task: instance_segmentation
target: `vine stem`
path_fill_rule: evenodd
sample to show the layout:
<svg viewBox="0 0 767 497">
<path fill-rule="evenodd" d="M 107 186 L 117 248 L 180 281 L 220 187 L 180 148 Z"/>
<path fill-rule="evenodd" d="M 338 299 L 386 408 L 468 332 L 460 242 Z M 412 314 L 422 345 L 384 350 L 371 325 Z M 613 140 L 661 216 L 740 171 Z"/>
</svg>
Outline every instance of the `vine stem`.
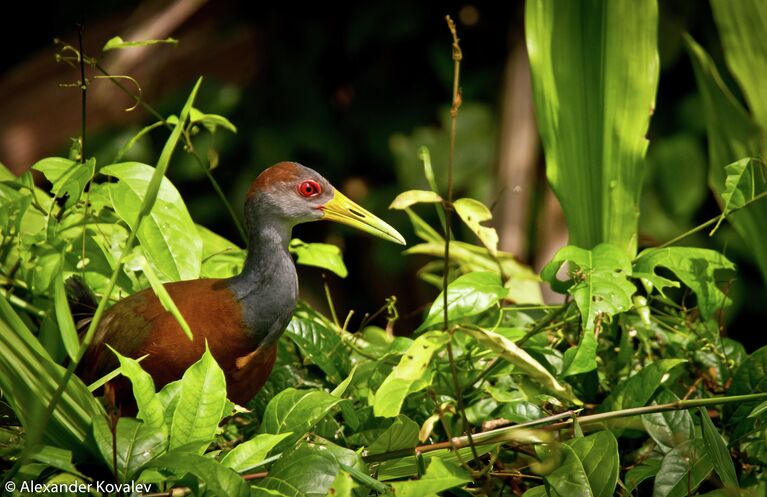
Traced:
<svg viewBox="0 0 767 497">
<path fill-rule="evenodd" d="M 450 113 L 451 123 L 450 128 L 449 155 L 447 169 L 447 185 L 446 200 L 442 205 L 445 215 L 445 230 L 443 281 L 443 332 L 448 332 L 449 328 L 448 305 L 448 287 L 449 265 L 451 230 L 453 183 L 453 174 L 458 110 L 461 104 L 461 99 L 459 87 L 460 77 L 460 65 L 462 58 L 462 54 L 455 24 L 448 14 L 445 18 L 452 37 L 452 56 L 454 63 L 454 73 L 452 95 L 452 101 Z M 447 344 L 447 349 L 456 400 L 461 415 L 463 431 L 468 438 L 474 459 L 479 458 L 473 442 L 469 423 L 466 415 L 461 386 L 459 380 L 452 344 L 452 334 Z"/>
<path fill-rule="evenodd" d="M 767 191 L 764 191 L 749 200 L 743 204 L 739 206 L 729 210 L 729 212 L 720 214 L 689 230 L 683 233 L 660 245 L 658 248 L 665 248 L 678 242 L 714 224 L 723 217 L 726 218 L 736 212 L 766 197 L 767 197 Z"/>
</svg>

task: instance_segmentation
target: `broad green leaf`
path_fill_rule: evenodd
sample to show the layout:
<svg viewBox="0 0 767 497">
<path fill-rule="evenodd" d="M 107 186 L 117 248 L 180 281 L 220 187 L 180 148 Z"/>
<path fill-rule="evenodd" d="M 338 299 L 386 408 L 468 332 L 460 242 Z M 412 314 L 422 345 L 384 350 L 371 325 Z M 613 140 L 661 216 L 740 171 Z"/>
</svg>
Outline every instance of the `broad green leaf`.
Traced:
<svg viewBox="0 0 767 497">
<path fill-rule="evenodd" d="M 544 476 L 547 485 L 549 490 L 548 494 L 552 497 L 595 497 L 595 494 L 591 486 L 588 475 L 584 466 L 576 451 L 568 445 L 564 444 L 557 444 L 555 451 L 546 451 L 551 453 L 550 457 L 560 457 L 557 467 L 552 471 Z M 543 465 L 547 464 L 547 460 L 544 458 Z"/>
<path fill-rule="evenodd" d="M 191 444 L 195 444 L 199 453 L 203 452 L 213 440 L 218 426 L 222 418 L 226 404 L 226 381 L 223 373 L 207 347 L 201 358 L 186 370 L 182 378 L 178 400 L 173 413 L 170 435 L 170 449 Z"/>
<path fill-rule="evenodd" d="M 760 157 L 763 153 L 761 141 L 763 132 L 753 121 L 723 81 L 711 57 L 689 36 L 684 37 L 691 60 L 698 88 L 702 97 L 706 123 L 709 154 L 709 182 L 715 192 L 719 195 L 725 190 L 726 174 L 724 166 L 745 157 Z M 753 254 L 759 266 L 763 280 L 767 282 L 767 205 L 759 203 L 728 218 L 728 220 L 752 249 Z"/>
<path fill-rule="evenodd" d="M 253 438 L 238 445 L 221 459 L 221 464 L 234 470 L 239 473 L 243 473 L 254 468 L 259 466 L 273 448 L 284 439 L 293 433 L 288 432 L 274 435 L 272 434 L 258 434 Z"/>
<path fill-rule="evenodd" d="M 348 271 L 343 261 L 340 249 L 336 245 L 321 243 L 307 243 L 295 238 L 289 243 L 289 251 L 296 255 L 298 264 L 322 268 L 331 271 L 343 279 L 348 275 Z"/>
<path fill-rule="evenodd" d="M 156 428 L 133 418 L 120 417 L 115 430 L 115 441 L 107 418 L 104 414 L 93 417 L 93 436 L 101 452 L 103 460 L 110 469 L 110 474 L 117 474 L 121 482 L 131 481 L 145 465 L 167 450 L 168 445 L 167 432 Z M 116 447 L 117 455 L 117 470 L 113 466 L 114 456 L 113 447 Z"/>
<path fill-rule="evenodd" d="M 767 412 L 767 401 L 764 401 L 753 409 L 748 416 L 750 418 L 759 416 L 766 412 Z"/>
<path fill-rule="evenodd" d="M 165 409 L 162 402 L 155 392 L 155 387 L 153 378 L 145 371 L 141 367 L 138 361 L 128 357 L 124 357 L 107 344 L 111 352 L 116 355 L 120 363 L 120 372 L 131 381 L 133 394 L 138 408 L 138 413 L 137 418 L 142 420 L 148 425 L 157 429 L 165 428 Z"/>
<path fill-rule="evenodd" d="M 309 431 L 337 405 L 342 399 L 337 398 L 322 390 L 299 390 L 292 388 L 287 388 L 271 399 L 266 407 L 259 431 L 260 433 L 279 434 L 293 432 L 291 436 L 279 443 L 278 447 L 283 448 L 289 446 Z"/>
<path fill-rule="evenodd" d="M 627 471 L 624 479 L 627 490 L 630 493 L 635 489 L 644 481 L 650 478 L 654 478 L 661 467 L 661 459 L 646 459 L 645 461 Z"/>
<path fill-rule="evenodd" d="M 527 375 L 535 382 L 541 385 L 549 392 L 558 397 L 580 405 L 580 401 L 575 397 L 567 384 L 563 385 L 543 366 L 523 349 L 501 335 L 488 330 L 471 327 L 461 327 L 460 330 L 470 335 L 481 344 L 512 364 L 523 373 Z"/>
<path fill-rule="evenodd" d="M 159 44 L 177 44 L 178 40 L 172 38 L 160 39 L 155 39 L 139 41 L 125 41 L 119 36 L 115 36 L 107 41 L 107 42 L 102 49 L 104 52 L 112 50 L 134 47 L 138 47 Z"/>
<path fill-rule="evenodd" d="M 419 441 L 419 425 L 403 414 L 399 414 L 392 424 L 367 447 L 366 454 L 369 455 L 388 452 L 396 450 L 413 448 L 417 446 Z"/>
<path fill-rule="evenodd" d="M 496 255 L 498 251 L 498 234 L 494 228 L 485 226 L 481 224 L 492 219 L 492 215 L 489 209 L 482 203 L 476 200 L 469 198 L 462 198 L 455 201 L 453 204 L 455 211 L 464 222 L 475 234 L 492 255 Z"/>
<path fill-rule="evenodd" d="M 581 313 L 582 332 L 578 346 L 567 351 L 565 355 L 565 369 L 562 375 L 567 376 L 588 372 L 596 368 L 597 332 L 597 319 L 609 319 L 632 308 L 631 299 L 637 288 L 629 279 L 631 275 L 631 262 L 628 254 L 622 249 L 610 244 L 598 244 L 592 251 L 573 246 L 567 246 L 559 250 L 552 260 L 542 270 L 541 277 L 550 283 L 555 291 L 561 291 L 566 289 L 573 297 Z M 571 261 L 571 279 L 566 282 L 559 281 L 556 275 L 564 263 Z"/>
<path fill-rule="evenodd" d="M 712 0 L 711 5 L 724 50 L 725 59 L 730 70 L 737 80 L 749 105 L 757 121 L 763 129 L 767 129 L 767 96 L 764 91 L 764 79 L 767 75 L 767 42 L 764 35 L 767 30 L 767 18 L 764 14 L 764 4 L 758 0 L 739 0 L 735 2 L 724 0 Z"/>
<path fill-rule="evenodd" d="M 375 416 L 392 417 L 399 415 L 405 397 L 413 390 L 415 383 L 425 375 L 433 354 L 442 349 L 450 338 L 449 334 L 439 331 L 432 331 L 424 334 L 417 338 L 403 355 L 398 364 L 386 378 L 376 392 L 372 400 Z"/>
<path fill-rule="evenodd" d="M 651 248 L 643 250 L 636 259 L 634 263 L 634 274 L 652 281 L 658 291 L 662 293 L 664 286 L 668 286 L 666 282 L 655 279 L 657 267 L 663 267 L 671 271 L 677 278 L 694 292 L 697 298 L 699 310 L 704 320 L 713 318 L 717 310 L 728 305 L 731 301 L 725 293 L 721 291 L 717 285 L 716 272 L 722 270 L 735 270 L 735 265 L 721 253 L 708 249 L 689 247 L 667 247 L 665 248 Z"/>
<path fill-rule="evenodd" d="M 422 203 L 439 203 L 443 201 L 442 197 L 433 191 L 425 190 L 410 190 L 399 194 L 390 205 L 389 208 L 401 210 L 406 209 L 415 204 Z"/>
<path fill-rule="evenodd" d="M 720 194 L 723 205 L 722 208 L 722 213 L 719 219 L 709 235 L 710 237 L 715 232 L 723 220 L 734 209 L 742 208 L 749 201 L 753 200 L 757 193 L 758 189 L 763 189 L 764 180 L 762 175 L 758 174 L 759 171 L 753 171 L 758 166 L 763 168 L 763 164 L 757 159 L 751 158 L 744 158 L 727 165 L 725 168 L 726 177 L 724 189 Z"/>
<path fill-rule="evenodd" d="M 31 460 L 41 462 L 47 465 L 74 475 L 83 476 L 72 463 L 72 451 L 65 449 L 47 445 L 43 445 L 38 448 L 29 456 Z"/>
<path fill-rule="evenodd" d="M 351 368 L 351 362 L 347 347 L 343 342 L 340 330 L 333 329 L 332 324 L 327 322 L 319 313 L 307 305 L 300 304 L 287 328 L 285 333 L 300 349 L 305 359 L 318 366 L 328 377 L 331 382 L 335 383 L 340 382 Z"/>
<path fill-rule="evenodd" d="M 42 172 L 48 181 L 53 184 L 51 191 L 59 198 L 68 197 L 64 206 L 68 208 L 74 205 L 80 198 L 87 184 L 93 177 L 96 163 L 95 159 L 91 159 L 81 164 L 72 160 L 56 157 L 51 157 L 40 160 L 31 167 Z"/>
<path fill-rule="evenodd" d="M 568 223 L 571 245 L 593 247 L 602 242 L 612 243 L 631 255 L 636 252 L 639 199 L 647 141 L 646 136 L 655 99 L 659 69 L 657 46 L 657 2 L 653 0 L 596 0 L 589 2 L 558 2 L 554 0 L 526 1 L 525 29 L 538 127 L 544 146 L 548 179 L 561 203 Z"/>
<path fill-rule="evenodd" d="M 138 228 L 138 237 L 147 256 L 164 281 L 173 281 L 199 278 L 200 273 L 202 250 L 202 241 L 179 193 L 167 178 L 162 178 L 154 206 Z M 140 210 L 150 190 L 150 185 L 155 169 L 150 166 L 136 162 L 126 162 L 103 167 L 100 173 L 120 179 L 109 190 L 114 209 L 123 220 L 133 229 Z"/>
<path fill-rule="evenodd" d="M 675 410 L 642 415 L 642 422 L 649 435 L 659 446 L 665 454 L 675 447 L 695 437 L 695 432 L 693 420 L 688 410 L 683 409 Z M 663 387 L 655 398 L 653 404 L 660 404 L 673 403 L 680 400 L 673 392 Z"/>
<path fill-rule="evenodd" d="M 205 278 L 228 278 L 240 273 L 244 264 L 246 252 L 235 244 L 221 236 L 200 225 L 196 225 L 198 233 L 203 243 L 202 254 L 202 264 L 200 277 Z"/>
<path fill-rule="evenodd" d="M 728 449 L 724 441 L 710 418 L 708 411 L 702 407 L 698 409 L 701 417 L 702 435 L 705 447 L 706 455 L 712 463 L 714 469 L 726 487 L 738 489 L 739 488 L 737 476 L 732 458 Z"/>
<path fill-rule="evenodd" d="M 440 492 L 462 485 L 471 481 L 471 477 L 463 469 L 456 465 L 447 464 L 438 458 L 433 458 L 427 467 L 425 473 L 420 479 L 402 482 L 395 482 L 391 484 L 395 495 L 398 497 L 422 497 L 434 495 Z"/>
<path fill-rule="evenodd" d="M 357 486 L 357 485 L 351 475 L 345 471 L 340 471 L 326 493 L 326 497 L 353 497 L 353 491 Z"/>
<path fill-rule="evenodd" d="M 694 493 L 695 489 L 708 477 L 713 468 L 712 463 L 707 454 L 703 440 L 699 439 L 692 439 L 678 446 L 664 456 L 654 482 L 653 497 L 685 497 Z"/>
<path fill-rule="evenodd" d="M 217 496 L 238 497 L 250 497 L 250 491 L 248 483 L 233 470 L 224 466 L 211 458 L 188 452 L 170 452 L 151 461 L 146 467 L 168 469 L 181 476 L 188 474 L 193 475 L 200 483 L 204 483 L 205 493 Z"/>
<path fill-rule="evenodd" d="M 653 396 L 658 388 L 662 386 L 666 379 L 670 377 L 669 372 L 675 367 L 685 362 L 685 359 L 660 359 L 644 367 L 631 377 L 619 384 L 600 406 L 598 412 L 616 411 L 629 408 L 645 406 Z"/>
<path fill-rule="evenodd" d="M 468 317 L 475 316 L 498 304 L 508 293 L 507 289 L 503 287 L 498 274 L 485 272 L 476 272 L 461 276 L 447 286 L 448 320 L 453 323 Z M 443 324 L 443 312 L 444 306 L 442 292 L 433 303 L 425 320 L 415 331 L 415 333 Z"/>
<path fill-rule="evenodd" d="M 285 483 L 297 491 L 297 494 L 288 493 L 285 495 L 299 495 L 303 497 L 323 497 L 334 482 L 342 464 L 350 467 L 358 465 L 359 458 L 353 451 L 328 443 L 304 443 L 286 453 L 269 469 L 269 477 L 258 483 L 258 487 L 279 491 L 284 493 Z"/>
<path fill-rule="evenodd" d="M 580 460 L 589 482 L 594 497 L 610 497 L 614 495 L 615 489 L 617 483 L 620 466 L 617 441 L 612 433 L 608 430 L 604 430 L 585 437 L 572 439 L 566 442 L 573 450 Z"/>
</svg>

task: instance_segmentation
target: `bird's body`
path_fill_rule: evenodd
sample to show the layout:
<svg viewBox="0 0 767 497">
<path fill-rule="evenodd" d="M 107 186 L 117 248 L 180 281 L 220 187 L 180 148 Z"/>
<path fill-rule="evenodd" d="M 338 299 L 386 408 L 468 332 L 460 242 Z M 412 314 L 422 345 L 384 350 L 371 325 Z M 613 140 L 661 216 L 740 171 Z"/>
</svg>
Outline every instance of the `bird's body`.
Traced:
<svg viewBox="0 0 767 497">
<path fill-rule="evenodd" d="M 295 163 L 281 163 L 264 171 L 252 185 L 246 201 L 245 216 L 249 239 L 248 252 L 241 274 L 227 279 L 202 279 L 169 283 L 164 286 L 192 330 L 194 338 L 191 342 L 173 316 L 167 312 L 151 289 L 146 289 L 115 304 L 104 315 L 80 369 L 80 375 L 87 381 L 94 381 L 118 367 L 119 363 L 106 344 L 129 358 L 147 357 L 140 364 L 153 378 L 158 388 L 181 377 L 186 369 L 202 356 L 206 344 L 226 375 L 228 398 L 242 405 L 254 396 L 266 381 L 275 361 L 277 340 L 289 323 L 298 298 L 297 271 L 287 248 L 294 224 L 326 218 L 350 224 L 403 244 L 398 233 L 374 216 L 336 192 L 330 184 L 316 172 Z M 113 383 L 119 399 L 130 398 L 130 389 L 124 379 Z"/>
</svg>

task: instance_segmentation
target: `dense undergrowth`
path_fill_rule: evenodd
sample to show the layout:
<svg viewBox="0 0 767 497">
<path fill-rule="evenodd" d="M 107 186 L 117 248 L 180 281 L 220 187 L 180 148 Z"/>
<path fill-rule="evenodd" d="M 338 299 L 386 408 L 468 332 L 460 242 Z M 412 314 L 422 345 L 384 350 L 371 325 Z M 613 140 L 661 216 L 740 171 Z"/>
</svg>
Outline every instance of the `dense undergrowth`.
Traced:
<svg viewBox="0 0 767 497">
<path fill-rule="evenodd" d="M 430 190 L 410 190 L 393 199 L 392 208 L 409 217 L 418 240 L 404 252 L 432 257 L 418 274 L 441 290 L 413 333 L 395 337 L 396 298 L 381 304 L 390 326 L 363 325 L 356 331 L 302 302 L 279 345 L 277 364 L 265 388 L 245 407 L 227 401 L 223 373 L 207 352 L 182 378 L 159 391 L 137 361 L 121 357 L 118 373 L 130 378 L 139 409 L 137 418 L 115 418 L 91 392 L 108 379 L 86 386 L 72 372 L 92 337 L 103 308 L 150 285 L 172 311 L 162 282 L 237 274 L 245 250 L 191 220 L 181 196 L 165 175 L 173 154 L 193 153 L 196 134 L 237 131 L 227 119 L 193 107 L 200 80 L 179 113 L 150 125 L 128 142 L 109 165 L 84 157 L 78 141 L 68 157 L 45 158 L 33 166 L 53 185 L 49 193 L 36 187 L 29 172 L 17 178 L 0 171 L 0 387 L 3 413 L 0 444 L 5 491 L 20 493 L 31 480 L 69 493 L 79 481 L 95 494 L 117 489 L 103 484 L 122 484 L 124 492 L 171 492 L 162 495 L 355 496 L 498 495 L 606 496 L 763 495 L 765 491 L 767 384 L 767 347 L 748 354 L 741 344 L 722 335 L 722 311 L 730 302 L 723 285 L 738 274 L 733 262 L 716 250 L 678 245 L 684 238 L 636 252 L 637 177 L 646 148 L 647 112 L 621 113 L 653 102 L 658 76 L 643 77 L 642 91 L 635 91 L 636 77 L 621 69 L 626 55 L 618 47 L 603 60 L 602 115 L 593 117 L 588 108 L 552 105 L 577 93 L 578 72 L 555 73 L 543 47 L 560 42 L 550 37 L 554 21 L 572 27 L 594 12 L 583 6 L 540 1 L 528 3 L 528 44 L 550 180 L 563 202 L 574 244 L 560 250 L 539 276 L 499 248 L 490 210 L 479 201 L 437 191 L 428 149 L 419 154 Z M 742 232 L 758 251 L 763 183 L 759 149 L 739 149 L 739 128 L 719 129 L 715 117 L 727 112 L 748 119 L 719 78 L 706 53 L 689 38 L 688 46 L 710 117 L 713 177 L 728 222 L 735 211 L 751 214 Z M 625 43 L 652 70 L 653 1 L 604 3 L 606 20 L 635 13 L 637 30 L 651 30 Z M 80 337 L 67 303 L 65 281 L 79 274 L 101 300 L 95 318 Z M 344 277 L 346 269 L 337 247 L 294 240 L 290 247 L 299 264 L 315 265 Z M 155 128 L 168 128 L 169 137 L 155 165 L 122 161 L 131 146 Z M 595 146 L 573 132 L 573 141 L 563 140 L 560 122 L 575 121 L 589 114 L 580 134 L 596 133 L 617 126 L 629 137 L 609 137 Z M 459 119 L 460 46 L 454 38 L 455 82 L 452 120 Z M 543 305 L 540 280 L 567 297 L 563 305 Z M 462 222 L 477 240 L 458 241 L 449 231 Z M 606 39 L 617 35 L 597 21 L 587 25 Z M 437 207 L 441 226 L 425 222 L 423 211 Z M 113 39 L 105 49 L 129 49 Z"/>
</svg>

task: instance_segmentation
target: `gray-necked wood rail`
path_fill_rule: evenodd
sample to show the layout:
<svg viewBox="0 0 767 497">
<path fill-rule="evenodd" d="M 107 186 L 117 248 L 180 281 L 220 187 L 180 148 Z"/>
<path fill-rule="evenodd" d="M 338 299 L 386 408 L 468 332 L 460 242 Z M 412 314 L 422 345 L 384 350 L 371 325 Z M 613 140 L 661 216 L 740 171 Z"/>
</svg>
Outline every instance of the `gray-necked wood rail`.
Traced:
<svg viewBox="0 0 767 497">
<path fill-rule="evenodd" d="M 249 241 L 246 259 L 241 274 L 227 279 L 201 279 L 169 283 L 164 286 L 192 329 L 194 340 L 190 342 L 173 316 L 165 310 L 152 290 L 146 289 L 118 302 L 106 311 L 80 367 L 80 376 L 87 381 L 94 381 L 116 368 L 119 363 L 107 344 L 125 356 L 136 358 L 146 355 L 141 365 L 154 379 L 157 388 L 180 378 L 188 367 L 202 356 L 207 341 L 211 352 L 225 373 L 229 398 L 240 405 L 248 402 L 265 383 L 273 366 L 276 355 L 276 342 L 289 323 L 298 298 L 298 285 L 296 269 L 288 249 L 292 228 L 300 223 L 322 220 L 331 220 L 352 226 L 396 243 L 405 244 L 404 239 L 396 230 L 343 195 L 314 170 L 293 162 L 282 162 L 263 171 L 248 190 L 245 205 L 245 220 Z M 133 400 L 126 380 L 118 380 L 114 385 L 119 401 L 129 405 Z"/>
</svg>

